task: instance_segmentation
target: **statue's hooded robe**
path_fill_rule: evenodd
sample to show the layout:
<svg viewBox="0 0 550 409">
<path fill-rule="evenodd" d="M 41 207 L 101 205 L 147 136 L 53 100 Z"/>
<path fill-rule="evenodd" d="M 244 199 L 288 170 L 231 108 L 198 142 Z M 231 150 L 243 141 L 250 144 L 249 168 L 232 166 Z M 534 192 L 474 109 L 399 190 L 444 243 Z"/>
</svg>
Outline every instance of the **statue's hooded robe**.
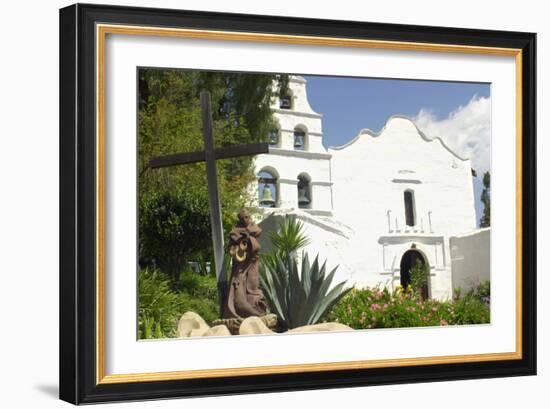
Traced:
<svg viewBox="0 0 550 409">
<path fill-rule="evenodd" d="M 244 226 L 241 222 L 230 232 L 229 243 L 230 253 L 232 257 L 232 264 L 231 279 L 229 285 L 229 291 L 224 308 L 224 318 L 245 318 L 251 316 L 262 316 L 266 314 L 266 307 L 265 298 L 259 284 L 259 256 L 260 244 L 258 239 L 262 231 L 252 220 L 248 225 Z"/>
</svg>

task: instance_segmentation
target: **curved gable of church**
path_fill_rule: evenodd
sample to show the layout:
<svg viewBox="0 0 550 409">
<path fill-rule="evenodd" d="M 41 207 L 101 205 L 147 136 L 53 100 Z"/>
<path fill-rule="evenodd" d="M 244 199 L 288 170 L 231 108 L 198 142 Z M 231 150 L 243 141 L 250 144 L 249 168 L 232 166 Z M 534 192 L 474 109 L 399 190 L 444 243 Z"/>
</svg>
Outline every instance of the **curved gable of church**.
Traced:
<svg viewBox="0 0 550 409">
<path fill-rule="evenodd" d="M 396 115 L 389 118 L 383 128 L 378 132 L 367 129 L 362 129 L 355 138 L 343 145 L 329 148 L 330 153 L 337 156 L 347 156 L 354 153 L 352 151 L 369 151 L 377 156 L 380 153 L 390 154 L 394 152 L 406 151 L 411 154 L 413 153 L 421 157 L 428 153 L 432 156 L 439 156 L 448 158 L 457 162 L 469 162 L 469 160 L 460 156 L 454 152 L 445 144 L 441 138 L 437 137 L 430 139 L 421 131 L 417 127 L 413 120 L 404 116 Z M 385 160 L 390 159 L 386 155 Z"/>
<path fill-rule="evenodd" d="M 365 209 L 369 209 L 368 220 L 368 229 L 378 231 L 400 230 L 397 226 L 413 225 L 412 229 L 422 230 L 419 226 L 433 220 L 433 231 L 442 234 L 468 231 L 475 227 L 475 211 L 472 176 L 470 160 L 462 158 L 451 151 L 439 138 L 430 140 L 417 128 L 413 121 L 404 117 L 395 116 L 390 118 L 383 129 L 378 134 L 368 130 L 362 131 L 356 138 L 342 147 L 328 149 L 331 156 L 331 172 L 333 187 L 333 201 L 335 213 L 347 223 L 352 224 Z M 405 211 L 407 199 L 411 208 L 409 214 Z M 391 215 L 392 228 L 388 227 L 388 215 Z"/>
</svg>

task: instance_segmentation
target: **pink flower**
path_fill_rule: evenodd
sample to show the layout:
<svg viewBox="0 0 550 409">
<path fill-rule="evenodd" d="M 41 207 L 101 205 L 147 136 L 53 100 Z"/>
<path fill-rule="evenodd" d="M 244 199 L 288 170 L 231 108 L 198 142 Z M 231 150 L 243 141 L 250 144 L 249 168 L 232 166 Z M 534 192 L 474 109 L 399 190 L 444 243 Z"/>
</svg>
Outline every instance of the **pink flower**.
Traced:
<svg viewBox="0 0 550 409">
<path fill-rule="evenodd" d="M 444 326 L 448 325 L 448 322 L 446 320 L 442 319 L 440 321 L 440 325 Z"/>
<path fill-rule="evenodd" d="M 371 309 L 375 311 L 380 310 L 381 308 L 379 304 L 375 303 L 371 305 Z"/>
</svg>

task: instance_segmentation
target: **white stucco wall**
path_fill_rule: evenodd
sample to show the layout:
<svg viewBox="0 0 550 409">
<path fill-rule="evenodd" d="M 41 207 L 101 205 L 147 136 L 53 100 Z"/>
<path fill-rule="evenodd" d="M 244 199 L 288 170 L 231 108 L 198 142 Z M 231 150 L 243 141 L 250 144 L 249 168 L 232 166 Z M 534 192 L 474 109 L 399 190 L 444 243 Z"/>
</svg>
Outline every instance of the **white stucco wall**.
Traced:
<svg viewBox="0 0 550 409">
<path fill-rule="evenodd" d="M 335 216 L 340 217 L 344 220 L 369 218 L 371 223 L 376 223 L 376 232 L 414 233 L 433 233 L 443 235 L 460 234 L 476 228 L 476 221 L 471 166 L 469 159 L 461 159 L 446 148 L 439 139 L 429 141 L 423 137 L 411 120 L 400 117 L 391 117 L 379 135 L 365 130 L 351 142 L 343 147 L 330 149 L 334 198 Z M 414 191 L 416 220 L 416 225 L 411 227 L 406 226 L 403 193 L 406 189 Z M 368 216 L 357 215 L 355 210 L 359 208 L 369 208 Z M 390 211 L 390 219 L 388 224 L 388 211 Z"/>
<path fill-rule="evenodd" d="M 490 240 L 491 228 L 485 228 L 471 233 L 450 238 L 450 243 L 452 267 L 453 274 L 452 279 L 452 284 L 453 288 L 461 288 L 466 291 L 477 286 L 481 281 L 490 280 Z"/>
</svg>

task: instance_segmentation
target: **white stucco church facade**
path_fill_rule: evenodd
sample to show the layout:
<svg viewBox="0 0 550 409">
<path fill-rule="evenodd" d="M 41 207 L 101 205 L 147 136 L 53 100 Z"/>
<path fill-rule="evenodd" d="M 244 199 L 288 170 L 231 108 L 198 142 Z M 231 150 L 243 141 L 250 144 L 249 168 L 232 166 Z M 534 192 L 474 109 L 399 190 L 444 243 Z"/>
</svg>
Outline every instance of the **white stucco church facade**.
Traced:
<svg viewBox="0 0 550 409">
<path fill-rule="evenodd" d="M 357 287 L 368 286 L 386 286 L 390 289 L 407 282 L 410 267 L 418 260 L 430 265 L 430 273 L 426 296 L 439 299 L 451 298 L 454 287 L 470 287 L 489 277 L 489 231 L 477 229 L 472 173 L 470 159 L 457 156 L 438 138 L 429 140 L 409 118 L 392 116 L 379 133 L 364 129 L 346 145 L 326 149 L 323 144 L 322 115 L 313 110 L 307 99 L 306 80 L 299 76 L 291 76 L 288 94 L 273 101 L 272 109 L 279 126 L 270 133 L 270 153 L 255 157 L 255 168 L 258 180 L 254 187 L 257 201 L 254 205 L 261 209 L 261 225 L 265 231 L 275 228 L 285 215 L 292 214 L 302 222 L 312 242 L 305 248 L 311 257 L 319 254 L 321 260 L 327 260 L 327 268 L 338 265 L 336 281 L 346 280 Z M 269 238 L 264 234 L 262 240 L 263 251 L 270 251 Z"/>
</svg>

